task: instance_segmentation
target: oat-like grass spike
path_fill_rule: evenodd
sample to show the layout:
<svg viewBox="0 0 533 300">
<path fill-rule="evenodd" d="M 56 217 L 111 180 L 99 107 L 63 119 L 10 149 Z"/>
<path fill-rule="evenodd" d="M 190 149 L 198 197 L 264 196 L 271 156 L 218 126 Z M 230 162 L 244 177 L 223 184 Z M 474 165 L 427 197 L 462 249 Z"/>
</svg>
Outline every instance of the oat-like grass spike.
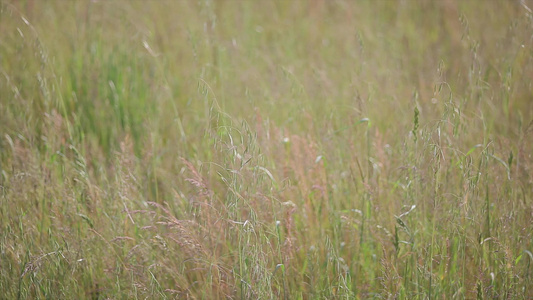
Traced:
<svg viewBox="0 0 533 300">
<path fill-rule="evenodd" d="M 415 144 L 417 141 L 418 137 L 417 133 L 419 126 L 419 115 L 420 113 L 418 108 L 415 104 L 414 113 L 413 129 L 412 131 L 414 138 Z"/>
</svg>

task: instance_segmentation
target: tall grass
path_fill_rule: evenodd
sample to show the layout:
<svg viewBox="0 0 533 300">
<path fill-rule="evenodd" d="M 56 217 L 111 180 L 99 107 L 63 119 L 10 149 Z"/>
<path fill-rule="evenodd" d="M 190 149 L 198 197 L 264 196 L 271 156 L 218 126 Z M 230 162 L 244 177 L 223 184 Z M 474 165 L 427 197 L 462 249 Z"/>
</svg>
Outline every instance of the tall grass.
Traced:
<svg viewBox="0 0 533 300">
<path fill-rule="evenodd" d="M 533 106 L 532 3 L 525 1 L 185 1 L 0 1 L 0 299 L 50 298 L 55 299 L 157 298 L 212 299 L 355 299 L 377 298 L 408 299 L 528 299 L 532 298 L 533 224 Z"/>
</svg>

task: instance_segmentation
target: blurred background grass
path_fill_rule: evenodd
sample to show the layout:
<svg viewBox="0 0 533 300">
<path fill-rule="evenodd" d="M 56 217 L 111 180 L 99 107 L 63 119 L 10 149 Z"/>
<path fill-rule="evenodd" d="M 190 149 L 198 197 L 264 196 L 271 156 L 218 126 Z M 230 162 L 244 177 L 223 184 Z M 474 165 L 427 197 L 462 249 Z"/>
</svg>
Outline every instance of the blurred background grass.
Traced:
<svg viewBox="0 0 533 300">
<path fill-rule="evenodd" d="M 525 1 L 34 1 L 2 1 L 0 8 L 0 202 L 0 287 L 6 298 L 284 298 L 291 299 L 332 298 L 531 298 L 532 225 L 533 109 L 532 3 Z"/>
</svg>

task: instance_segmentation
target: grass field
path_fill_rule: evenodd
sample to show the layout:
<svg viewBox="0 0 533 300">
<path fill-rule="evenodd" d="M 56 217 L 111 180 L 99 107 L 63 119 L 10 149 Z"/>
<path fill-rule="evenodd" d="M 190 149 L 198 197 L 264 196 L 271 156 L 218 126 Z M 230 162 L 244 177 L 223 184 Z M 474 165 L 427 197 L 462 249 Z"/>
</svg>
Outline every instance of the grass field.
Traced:
<svg viewBox="0 0 533 300">
<path fill-rule="evenodd" d="M 533 1 L 386 1 L 284 1 L 204 0 L 178 1 L 72 1 L 0 0 L 0 299 L 508 299 L 533 299 Z"/>
</svg>

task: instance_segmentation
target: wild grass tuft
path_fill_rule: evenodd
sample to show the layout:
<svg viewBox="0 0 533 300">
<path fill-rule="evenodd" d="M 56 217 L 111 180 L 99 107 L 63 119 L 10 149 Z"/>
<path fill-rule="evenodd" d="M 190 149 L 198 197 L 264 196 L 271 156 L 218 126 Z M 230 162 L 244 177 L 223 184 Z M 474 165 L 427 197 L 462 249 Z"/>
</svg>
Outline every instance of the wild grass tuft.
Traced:
<svg viewBox="0 0 533 300">
<path fill-rule="evenodd" d="M 171 2 L 115 1 L 0 1 L 0 264 L 0 298 L 101 299 L 113 298 L 244 299 L 473 299 L 532 299 L 533 253 L 533 107 L 532 4 L 526 1 L 280 1 L 175 1 Z"/>
</svg>

